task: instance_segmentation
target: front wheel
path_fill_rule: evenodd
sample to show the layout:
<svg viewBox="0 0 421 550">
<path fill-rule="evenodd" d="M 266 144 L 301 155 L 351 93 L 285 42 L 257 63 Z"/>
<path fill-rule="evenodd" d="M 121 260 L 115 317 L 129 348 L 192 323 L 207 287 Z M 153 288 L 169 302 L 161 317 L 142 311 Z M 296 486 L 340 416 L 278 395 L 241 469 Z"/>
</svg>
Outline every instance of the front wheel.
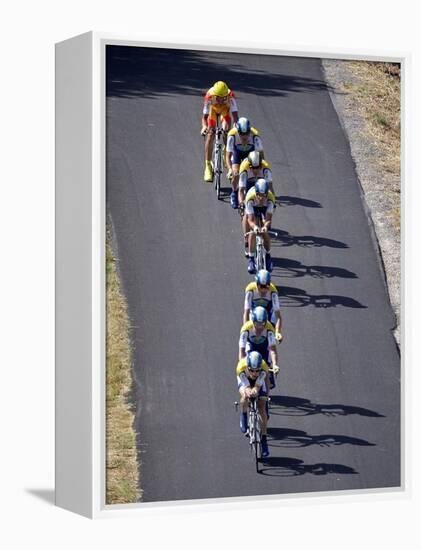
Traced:
<svg viewBox="0 0 421 550">
<path fill-rule="evenodd" d="M 219 199 L 220 201 L 221 189 L 221 185 L 222 165 L 221 152 L 220 147 L 217 147 L 215 151 L 214 162 L 214 185 L 216 192 L 218 201 Z"/>
<path fill-rule="evenodd" d="M 263 240 L 261 236 L 257 236 L 256 251 L 256 270 L 259 271 L 263 269 L 264 271 L 266 268 L 266 259 L 265 250 L 263 244 Z"/>
</svg>

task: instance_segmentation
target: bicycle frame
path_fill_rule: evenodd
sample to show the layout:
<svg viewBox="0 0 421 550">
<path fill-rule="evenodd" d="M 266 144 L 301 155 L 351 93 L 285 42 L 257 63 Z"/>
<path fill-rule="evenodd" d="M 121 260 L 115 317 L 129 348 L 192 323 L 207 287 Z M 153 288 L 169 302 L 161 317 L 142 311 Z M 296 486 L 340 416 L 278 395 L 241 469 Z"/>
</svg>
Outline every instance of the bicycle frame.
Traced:
<svg viewBox="0 0 421 550">
<path fill-rule="evenodd" d="M 223 170 L 223 153 L 224 141 L 223 137 L 225 132 L 220 125 L 218 120 L 217 126 L 215 130 L 215 140 L 213 158 L 214 180 L 214 185 L 216 192 L 218 200 L 220 199 L 221 191 L 221 181 Z"/>
</svg>

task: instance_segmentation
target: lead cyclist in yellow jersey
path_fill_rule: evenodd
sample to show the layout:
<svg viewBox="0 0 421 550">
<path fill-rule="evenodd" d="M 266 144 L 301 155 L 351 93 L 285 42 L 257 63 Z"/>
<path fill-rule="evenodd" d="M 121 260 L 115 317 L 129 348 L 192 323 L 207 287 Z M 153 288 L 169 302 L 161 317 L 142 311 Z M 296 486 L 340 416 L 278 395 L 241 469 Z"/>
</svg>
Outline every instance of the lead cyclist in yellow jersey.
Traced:
<svg viewBox="0 0 421 550">
<path fill-rule="evenodd" d="M 228 87 L 226 83 L 222 81 L 218 81 L 208 90 L 205 96 L 202 114 L 202 125 L 201 134 L 206 135 L 205 148 L 205 165 L 204 180 L 207 182 L 213 182 L 213 177 L 212 156 L 215 137 L 215 131 L 218 116 L 220 117 L 222 127 L 227 133 L 231 127 L 232 118 L 236 123 L 238 119 L 238 109 L 234 93 Z"/>
</svg>

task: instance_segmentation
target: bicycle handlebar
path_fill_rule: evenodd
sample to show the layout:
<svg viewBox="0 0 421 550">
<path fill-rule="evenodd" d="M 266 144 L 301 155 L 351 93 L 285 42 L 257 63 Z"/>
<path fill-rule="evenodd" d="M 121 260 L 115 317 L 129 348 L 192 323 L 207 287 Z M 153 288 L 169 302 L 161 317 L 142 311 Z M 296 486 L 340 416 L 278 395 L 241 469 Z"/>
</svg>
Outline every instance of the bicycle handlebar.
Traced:
<svg viewBox="0 0 421 550">
<path fill-rule="evenodd" d="M 259 231 L 256 232 L 252 230 L 244 234 L 244 237 L 248 237 L 251 234 L 261 234 L 266 233 L 272 236 L 278 237 L 278 233 L 276 231 L 270 230 L 265 231 L 267 232 Z"/>
</svg>

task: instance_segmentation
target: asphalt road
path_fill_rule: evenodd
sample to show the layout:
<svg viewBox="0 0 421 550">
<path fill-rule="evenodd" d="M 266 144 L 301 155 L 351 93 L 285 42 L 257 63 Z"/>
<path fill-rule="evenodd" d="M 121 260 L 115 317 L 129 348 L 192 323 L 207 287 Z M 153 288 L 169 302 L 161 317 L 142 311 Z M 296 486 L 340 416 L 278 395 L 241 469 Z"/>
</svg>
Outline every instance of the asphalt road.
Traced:
<svg viewBox="0 0 421 550">
<path fill-rule="evenodd" d="M 393 487 L 400 486 L 400 357 L 391 333 L 394 323 L 376 243 L 365 211 L 349 145 L 331 101 L 319 59 L 118 47 L 108 49 L 107 78 L 107 207 L 113 223 L 119 268 L 131 318 L 135 385 L 136 420 L 144 501 L 153 501 Z M 239 109 L 261 132 L 267 157 L 273 168 L 275 190 L 282 206 L 276 209 L 273 225 L 280 233 L 273 241 L 274 283 L 278 286 L 284 322 L 284 341 L 278 349 L 281 371 L 275 391 L 270 422 L 270 458 L 262 464 L 262 474 L 256 474 L 246 439 L 240 432 L 233 402 L 237 397 L 235 373 L 245 285 L 251 280 L 243 258 L 239 217 L 229 206 L 228 194 L 218 203 L 212 187 L 203 182 L 203 141 L 199 134 L 203 92 L 216 80 L 226 80 L 237 95 Z"/>
</svg>

